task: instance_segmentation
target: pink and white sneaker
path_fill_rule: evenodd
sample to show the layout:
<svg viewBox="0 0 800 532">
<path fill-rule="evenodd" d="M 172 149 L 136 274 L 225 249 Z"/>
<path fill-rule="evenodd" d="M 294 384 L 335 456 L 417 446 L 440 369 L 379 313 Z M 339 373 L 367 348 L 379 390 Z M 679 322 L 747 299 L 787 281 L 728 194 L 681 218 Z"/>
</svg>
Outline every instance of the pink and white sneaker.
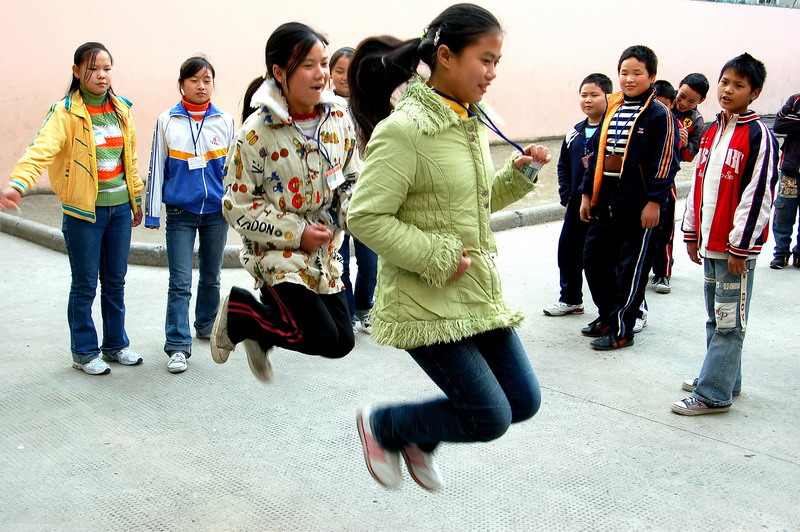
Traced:
<svg viewBox="0 0 800 532">
<path fill-rule="evenodd" d="M 434 491 L 442 487 L 443 483 L 439 470 L 432 453 L 423 452 L 417 445 L 409 445 L 403 449 L 402 454 L 411 476 L 419 486 L 430 491 Z"/>
<path fill-rule="evenodd" d="M 366 464 L 370 473 L 375 480 L 388 489 L 398 489 L 402 483 L 402 474 L 399 453 L 388 451 L 379 445 L 372 432 L 371 421 L 372 406 L 364 406 L 357 412 L 357 426 L 363 449 Z"/>
</svg>

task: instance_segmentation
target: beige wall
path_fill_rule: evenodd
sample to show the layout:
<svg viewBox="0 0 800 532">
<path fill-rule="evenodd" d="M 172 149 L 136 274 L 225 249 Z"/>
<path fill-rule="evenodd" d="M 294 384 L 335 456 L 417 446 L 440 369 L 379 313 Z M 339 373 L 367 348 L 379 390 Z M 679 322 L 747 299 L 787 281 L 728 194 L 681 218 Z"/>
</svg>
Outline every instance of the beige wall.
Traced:
<svg viewBox="0 0 800 532">
<path fill-rule="evenodd" d="M 84 0 L 42 0 L 35 2 L 4 0 L 0 46 L 3 50 L 0 89 L 4 102 L 4 127 L 0 128 L 0 184 L 7 182 L 11 168 L 37 130 L 49 105 L 61 97 L 68 84 L 73 51 L 83 41 L 98 40 L 109 48 L 115 59 L 113 86 L 118 93 L 134 101 L 133 113 L 137 122 L 141 175 L 146 178 L 152 129 L 157 114 L 177 102 L 176 80 L 180 63 L 193 53 L 206 53 L 218 71 L 215 104 L 237 115 L 245 86 L 264 70 L 263 51 L 267 36 L 279 24 L 293 19 L 305 22 L 329 34 L 332 48 L 356 44 L 364 36 L 387 33 L 406 38 L 417 36 L 431 19 L 453 1 L 407 0 L 396 2 L 353 0 L 346 2 L 245 0 L 184 2 L 156 0 L 102 3 Z M 703 72 L 714 82 L 724 61 L 746 50 L 766 63 L 769 73 L 764 93 L 752 108 L 761 113 L 775 113 L 788 96 L 800 90 L 800 48 L 788 45 L 800 21 L 800 10 L 677 0 L 487 0 L 480 2 L 498 17 L 507 31 L 499 75 L 486 98 L 505 119 L 503 129 L 512 139 L 561 134 L 581 118 L 576 102 L 577 85 L 586 74 L 597 70 L 613 77 L 619 53 L 630 44 L 646 44 L 654 49 L 660 58 L 659 76 L 675 84 L 689 71 Z M 707 119 L 718 111 L 712 87 L 709 101 L 700 107 Z M 342 15 L 345 5 L 351 9 L 349 16 Z"/>
</svg>

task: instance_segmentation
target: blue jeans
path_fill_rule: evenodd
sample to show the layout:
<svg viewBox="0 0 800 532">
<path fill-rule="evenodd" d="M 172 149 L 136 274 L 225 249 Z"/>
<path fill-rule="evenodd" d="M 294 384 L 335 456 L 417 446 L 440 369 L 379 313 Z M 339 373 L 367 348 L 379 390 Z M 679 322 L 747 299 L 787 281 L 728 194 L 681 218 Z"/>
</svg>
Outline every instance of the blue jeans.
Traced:
<svg viewBox="0 0 800 532">
<path fill-rule="evenodd" d="M 707 258 L 703 260 L 705 280 L 705 300 L 707 313 L 706 332 L 707 351 L 693 396 L 713 407 L 731 405 L 733 392 L 741 389 L 741 359 L 752 293 L 755 260 L 747 260 L 745 273 L 736 276 L 728 272 L 727 259 L 711 259 Z"/>
<path fill-rule="evenodd" d="M 129 203 L 116 206 L 95 208 L 96 219 L 94 223 L 63 214 L 62 228 L 71 269 L 71 284 L 68 302 L 68 321 L 70 330 L 72 358 L 75 363 L 85 364 L 98 357 L 100 353 L 113 354 L 130 345 L 125 329 L 125 314 L 124 289 L 131 238 L 131 209 Z M 97 290 L 98 277 L 101 284 L 101 312 L 103 324 L 103 343 L 98 347 L 98 337 L 92 316 L 92 306 Z"/>
<path fill-rule="evenodd" d="M 189 324 L 189 305 L 191 297 L 193 257 L 195 238 L 199 233 L 198 267 L 199 271 L 194 327 L 198 335 L 210 335 L 219 305 L 221 272 L 224 250 L 226 244 L 228 225 L 220 212 L 208 214 L 197 214 L 172 206 L 166 206 L 166 238 L 169 269 L 169 286 L 165 328 L 166 336 L 165 351 L 169 354 L 175 351 L 183 351 L 191 356 L 192 340 Z"/>
<path fill-rule="evenodd" d="M 539 383 L 523 346 L 514 329 L 497 329 L 455 342 L 434 344 L 408 350 L 412 357 L 444 393 L 447 397 L 418 403 L 376 408 L 372 420 L 372 426 L 378 443 L 389 451 L 398 451 L 411 443 L 430 453 L 441 442 L 464 442 L 489 441 L 504 435 L 510 424 L 529 419 L 539 410 L 541 399 Z"/>
<path fill-rule="evenodd" d="M 775 197 L 773 222 L 772 226 L 775 240 L 774 258 L 788 257 L 792 253 L 795 257 L 800 256 L 800 223 L 798 223 L 798 232 L 795 246 L 790 250 L 794 225 L 798 218 L 798 211 L 800 211 L 800 203 L 798 199 L 797 178 L 789 177 L 782 173 L 778 192 Z"/>
<path fill-rule="evenodd" d="M 355 291 L 350 278 L 350 250 L 349 245 L 351 236 L 346 233 L 340 250 L 343 260 L 343 269 L 342 280 L 346 288 L 346 294 L 351 317 L 361 319 L 373 308 L 373 300 L 377 279 L 377 254 L 357 239 L 353 238 L 357 267 Z"/>
</svg>

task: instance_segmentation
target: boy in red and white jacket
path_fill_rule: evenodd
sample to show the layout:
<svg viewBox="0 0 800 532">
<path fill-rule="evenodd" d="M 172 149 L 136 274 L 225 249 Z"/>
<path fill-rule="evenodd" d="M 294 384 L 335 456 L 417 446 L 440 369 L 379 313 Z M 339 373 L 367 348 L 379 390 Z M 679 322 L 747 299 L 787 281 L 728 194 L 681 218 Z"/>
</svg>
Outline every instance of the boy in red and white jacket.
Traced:
<svg viewBox="0 0 800 532">
<path fill-rule="evenodd" d="M 691 191 L 687 199 L 682 228 L 689 256 L 693 262 L 704 265 L 706 309 L 708 314 L 707 329 L 707 353 L 698 378 L 684 381 L 682 387 L 693 395 L 673 403 L 672 410 L 685 416 L 726 412 L 741 389 L 741 356 L 753 284 L 753 276 L 756 259 L 767 239 L 772 199 L 777 177 L 778 147 L 774 136 L 756 113 L 748 110 L 748 106 L 760 95 L 766 75 L 764 64 L 745 53 L 729 61 L 721 70 L 717 92 L 722 111 L 715 122 L 702 135 Z"/>
</svg>

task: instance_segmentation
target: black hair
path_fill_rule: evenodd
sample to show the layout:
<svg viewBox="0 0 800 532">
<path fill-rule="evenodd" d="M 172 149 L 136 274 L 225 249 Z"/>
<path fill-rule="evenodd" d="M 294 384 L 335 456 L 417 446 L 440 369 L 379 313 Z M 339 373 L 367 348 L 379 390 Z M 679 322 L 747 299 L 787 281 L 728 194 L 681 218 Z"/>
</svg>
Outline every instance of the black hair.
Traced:
<svg viewBox="0 0 800 532">
<path fill-rule="evenodd" d="M 677 94 L 677 92 L 670 82 L 666 80 L 656 80 L 653 85 L 654 85 L 654 97 L 663 97 L 670 101 L 670 102 L 674 102 Z"/>
<path fill-rule="evenodd" d="M 194 76 L 204 69 L 210 71 L 212 79 L 212 82 L 215 78 L 215 70 L 213 66 L 206 57 L 198 55 L 189 58 L 183 62 L 180 68 L 178 82 L 178 87 L 180 92 L 182 83 L 187 79 Z"/>
<path fill-rule="evenodd" d="M 756 59 L 748 53 L 744 53 L 728 61 L 721 69 L 719 79 L 721 79 L 726 70 L 734 70 L 740 75 L 746 78 L 750 84 L 751 90 L 762 89 L 767 75 L 765 65 L 760 61 Z"/>
<path fill-rule="evenodd" d="M 613 93 L 613 84 L 609 77 L 604 74 L 600 73 L 593 73 L 584 78 L 579 87 L 579 92 L 582 87 L 586 84 L 592 83 L 597 85 L 603 93 L 607 95 Z"/>
<path fill-rule="evenodd" d="M 391 97 L 396 89 L 415 75 L 420 62 L 426 64 L 432 72 L 436 70 L 436 58 L 439 47 L 445 44 L 453 54 L 457 54 L 487 34 L 502 34 L 502 29 L 497 19 L 487 10 L 474 4 L 462 3 L 448 7 L 431 22 L 421 37 L 403 41 L 391 36 L 380 36 L 367 38 L 358 45 L 352 57 L 348 73 L 348 80 L 350 88 L 350 110 L 360 130 L 363 142 L 368 141 L 377 123 L 389 115 L 392 109 Z"/>
<path fill-rule="evenodd" d="M 650 76 L 655 76 L 657 73 L 658 60 L 656 54 L 649 47 L 642 45 L 635 45 L 627 48 L 623 51 L 618 62 L 617 72 L 619 73 L 623 61 L 630 58 L 636 59 L 644 63 L 647 71 Z"/>
<path fill-rule="evenodd" d="M 351 58 L 355 50 L 351 47 L 342 47 L 337 50 L 331 57 L 329 64 L 330 69 L 333 70 L 337 62 L 342 58 Z"/>
<path fill-rule="evenodd" d="M 97 55 L 101 52 L 107 53 L 113 66 L 113 58 L 111 54 L 105 46 L 98 42 L 86 42 L 78 47 L 74 53 L 73 64 L 78 67 L 84 63 L 91 65 L 95 63 Z M 73 74 L 66 95 L 67 96 L 79 89 L 81 80 Z M 114 94 L 110 84 L 107 90 L 109 94 Z"/>
<path fill-rule="evenodd" d="M 710 85 L 706 76 L 700 73 L 691 73 L 684 77 L 680 82 L 679 87 L 685 84 L 700 95 L 701 99 L 705 99 L 707 95 Z"/>
<path fill-rule="evenodd" d="M 251 82 L 246 91 L 243 101 L 242 120 L 246 120 L 253 110 L 250 105 L 252 97 L 265 79 L 273 76 L 273 67 L 277 66 L 285 70 L 285 79 L 288 88 L 288 80 L 306 57 L 311 48 L 319 43 L 326 47 L 329 43 L 326 36 L 316 31 L 307 25 L 297 22 L 290 22 L 282 25 L 275 29 L 266 42 L 265 55 L 266 71 L 264 77 L 258 77 Z M 281 84 L 277 83 L 279 89 L 283 92 Z"/>
</svg>

